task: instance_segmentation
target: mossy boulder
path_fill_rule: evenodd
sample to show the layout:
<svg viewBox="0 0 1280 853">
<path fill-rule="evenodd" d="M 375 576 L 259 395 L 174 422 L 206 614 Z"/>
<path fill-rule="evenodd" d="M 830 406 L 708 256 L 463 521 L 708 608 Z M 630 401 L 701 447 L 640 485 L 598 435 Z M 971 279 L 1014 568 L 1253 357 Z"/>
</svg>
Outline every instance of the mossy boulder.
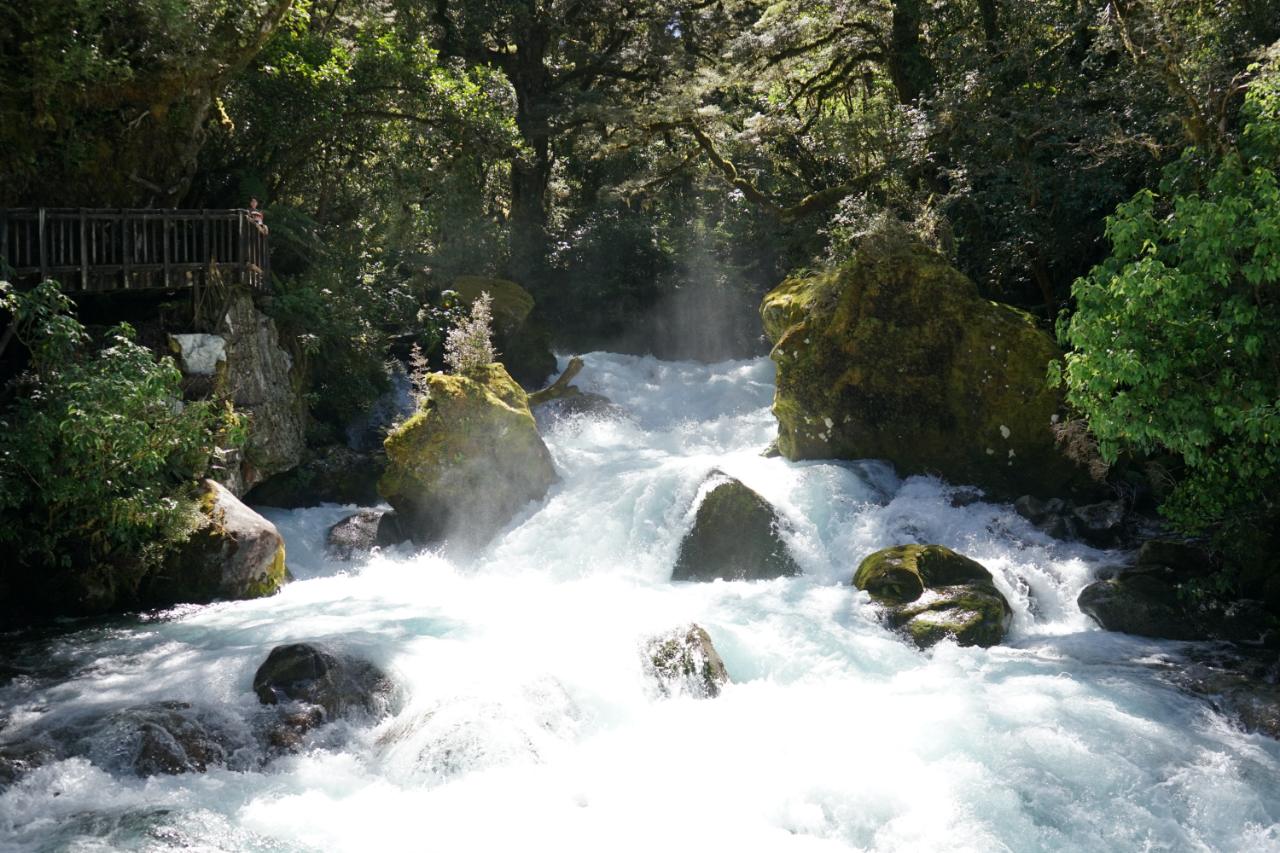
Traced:
<svg viewBox="0 0 1280 853">
<path fill-rule="evenodd" d="M 990 572 L 979 563 L 944 546 L 911 544 L 876 551 L 862 561 L 854 575 L 853 585 L 871 593 L 873 599 L 884 607 L 889 627 L 903 631 L 919 648 L 927 648 L 948 637 L 961 645 L 992 646 L 1002 641 L 1011 620 L 1012 611 L 1005 597 L 995 587 Z"/>
<path fill-rule="evenodd" d="M 551 456 L 538 433 L 525 393 L 500 364 L 489 364 L 460 375 L 433 373 L 427 377 L 428 392 L 418 412 L 389 435 L 384 443 L 389 463 L 379 482 L 379 491 L 395 510 L 401 531 L 421 545 L 447 540 L 464 547 L 482 547 L 529 503 L 543 498 L 557 478 Z"/>
<path fill-rule="evenodd" d="M 169 556 L 163 566 L 144 579 L 141 600 L 152 606 L 178 603 L 202 603 L 220 599 L 250 599 L 275 594 L 288 579 L 284 541 L 273 524 L 241 502 L 221 484 L 207 479 L 201 505 L 204 523 Z"/>
<path fill-rule="evenodd" d="M 774 411 L 779 423 L 778 449 L 788 458 L 889 459 L 902 474 L 934 473 L 954 482 L 976 484 L 1000 496 L 1069 494 L 1091 488 L 1085 473 L 1059 451 L 1050 427 L 1064 408 L 1061 393 L 1045 384 L 1047 366 L 1062 355 L 1051 337 L 1026 313 L 982 298 L 973 282 L 899 226 L 884 225 L 861 239 L 851 261 L 825 272 L 792 277 L 766 296 L 760 309 L 778 371 Z"/>
<path fill-rule="evenodd" d="M 696 623 L 650 639 L 644 646 L 645 667 L 662 697 L 689 696 L 693 698 L 715 698 L 730 680 L 727 670 L 708 633 Z"/>
<path fill-rule="evenodd" d="M 557 362 L 551 350 L 551 334 L 535 308 L 535 301 L 531 294 L 517 283 L 509 280 L 476 276 L 461 276 L 453 281 L 452 289 L 458 293 L 464 303 L 469 305 L 484 291 L 491 296 L 494 322 L 494 344 L 499 354 L 499 359 L 513 378 L 526 387 L 537 388 L 556 370 Z"/>
<path fill-rule="evenodd" d="M 761 580 L 800 574 L 800 570 L 779 534 L 780 521 L 774 508 L 759 495 L 735 479 L 728 478 L 710 490 L 698 508 L 693 527 L 682 541 L 672 578 L 679 581 L 744 580 Z"/>
</svg>

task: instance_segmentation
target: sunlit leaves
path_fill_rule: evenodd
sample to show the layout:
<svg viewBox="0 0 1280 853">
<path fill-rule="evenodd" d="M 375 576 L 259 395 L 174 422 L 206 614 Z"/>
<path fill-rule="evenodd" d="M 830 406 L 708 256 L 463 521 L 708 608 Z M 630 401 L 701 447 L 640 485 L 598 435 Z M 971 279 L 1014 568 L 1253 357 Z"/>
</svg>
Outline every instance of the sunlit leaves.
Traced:
<svg viewBox="0 0 1280 853">
<path fill-rule="evenodd" d="M 1120 206 L 1106 224 L 1113 255 L 1074 285 L 1078 311 L 1062 331 L 1074 350 L 1067 357 L 1065 376 L 1070 401 L 1085 413 L 1105 455 L 1113 459 L 1122 451 L 1175 453 L 1185 465 L 1182 480 L 1164 507 L 1171 518 L 1190 531 L 1267 514 L 1280 482 L 1280 271 L 1280 144 L 1279 78 L 1272 72 L 1257 79 L 1246 98 L 1243 143 L 1199 176 L 1194 151 L 1172 168 L 1165 185 L 1187 187 L 1167 198 L 1145 189 Z"/>
</svg>

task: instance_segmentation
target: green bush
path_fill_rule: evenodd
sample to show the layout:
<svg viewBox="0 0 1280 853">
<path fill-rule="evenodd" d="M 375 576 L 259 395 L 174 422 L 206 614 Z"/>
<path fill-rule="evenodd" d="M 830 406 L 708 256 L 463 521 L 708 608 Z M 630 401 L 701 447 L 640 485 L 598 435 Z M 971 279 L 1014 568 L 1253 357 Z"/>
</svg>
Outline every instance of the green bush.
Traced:
<svg viewBox="0 0 1280 853">
<path fill-rule="evenodd" d="M 1185 532 L 1225 532 L 1224 545 L 1243 541 L 1240 533 L 1275 518 L 1280 484 L 1280 186 L 1280 75 L 1273 73 L 1256 78 L 1245 99 L 1238 149 L 1209 161 L 1193 150 L 1166 171 L 1160 194 L 1144 189 L 1106 221 L 1113 254 L 1074 285 L 1077 312 L 1061 330 L 1071 348 L 1063 373 L 1070 402 L 1084 414 L 1108 462 L 1124 452 L 1172 454 L 1182 462 L 1161 511 Z"/>
<path fill-rule="evenodd" d="M 170 358 L 156 360 L 150 351 L 134 342 L 132 328 L 124 324 L 109 331 L 105 347 L 94 352 L 85 330 L 72 313 L 74 306 L 52 281 L 23 293 L 0 281 L 0 307 L 16 318 L 18 336 L 31 352 L 30 369 L 18 379 L 17 396 L 0 414 L 0 542 L 13 564 L 92 570 L 105 565 L 127 565 L 139 577 L 174 543 L 185 538 L 198 518 L 198 483 L 208 469 L 219 423 L 216 405 L 207 402 L 181 403 L 180 373 Z"/>
</svg>

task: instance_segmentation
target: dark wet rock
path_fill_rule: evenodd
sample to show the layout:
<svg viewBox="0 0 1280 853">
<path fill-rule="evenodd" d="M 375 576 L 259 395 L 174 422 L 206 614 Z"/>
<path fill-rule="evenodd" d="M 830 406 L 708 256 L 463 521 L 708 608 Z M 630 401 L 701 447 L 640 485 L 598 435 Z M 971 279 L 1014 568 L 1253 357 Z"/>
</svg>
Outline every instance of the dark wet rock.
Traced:
<svg viewBox="0 0 1280 853">
<path fill-rule="evenodd" d="M 1280 656 L 1273 650 L 1245 650 L 1235 646 L 1194 652 L 1191 664 L 1171 668 L 1169 678 L 1173 683 L 1209 701 L 1215 709 L 1235 722 L 1246 731 L 1259 733 L 1280 740 Z"/>
<path fill-rule="evenodd" d="M 960 508 L 970 506 L 983 500 L 984 496 L 982 491 L 975 488 L 961 487 L 951 491 L 948 501 L 951 507 Z"/>
<path fill-rule="evenodd" d="M 269 750 L 276 754 L 298 752 L 304 744 L 308 734 L 325 723 L 325 710 L 319 706 L 302 703 L 291 703 L 281 707 L 279 713 L 270 718 L 265 728 L 265 740 Z"/>
<path fill-rule="evenodd" d="M 1111 547 L 1120 543 L 1123 534 L 1126 515 L 1124 504 L 1119 501 L 1106 501 L 1073 508 L 1072 515 L 1076 530 L 1080 538 L 1093 545 L 1100 547 Z"/>
<path fill-rule="evenodd" d="M 927 648 L 944 639 L 952 639 L 960 645 L 992 646 L 1001 642 L 1011 622 L 1012 611 L 1005 597 L 995 587 L 990 572 L 979 563 L 940 545 L 913 544 L 893 547 L 875 552 L 862 561 L 854 575 L 853 585 L 868 592 L 884 609 L 890 628 L 903 631 L 919 648 Z"/>
<path fill-rule="evenodd" d="M 626 417 L 626 410 L 598 393 L 580 392 L 568 394 L 538 405 L 532 409 L 536 419 L 541 423 L 569 418 L 618 419 Z"/>
<path fill-rule="evenodd" d="M 730 679 L 724 664 L 706 631 L 695 623 L 684 628 L 650 639 L 644 649 L 646 668 L 663 696 L 683 695 L 698 698 L 715 698 Z"/>
<path fill-rule="evenodd" d="M 1179 597 L 1177 585 L 1151 572 L 1124 572 L 1111 579 L 1094 582 L 1083 589 L 1078 598 L 1079 608 L 1105 629 L 1144 636 L 1178 640 L 1190 640 L 1202 637 L 1201 629 L 1191 618 L 1185 605 Z"/>
<path fill-rule="evenodd" d="M 57 749 L 53 743 L 46 739 L 38 738 L 29 740 L 6 743 L 0 743 L 0 792 L 16 782 L 32 770 L 60 757 Z"/>
<path fill-rule="evenodd" d="M 1014 501 L 1013 505 L 1016 512 L 1036 525 L 1038 529 L 1055 538 L 1065 540 L 1072 540 L 1078 538 L 1077 522 L 1066 502 L 1059 498 L 1043 500 L 1031 495 L 1023 495 Z"/>
<path fill-rule="evenodd" d="M 1197 543 L 1164 539 L 1154 539 L 1144 542 L 1140 547 L 1137 558 L 1137 566 L 1157 566 L 1166 568 L 1180 578 L 1205 577 L 1215 569 L 1214 559 L 1207 549 Z"/>
<path fill-rule="evenodd" d="M 249 492 L 245 499 L 246 503 L 292 509 L 317 506 L 323 503 L 353 504 L 359 506 L 370 506 L 378 503 L 377 482 L 386 466 L 385 454 L 378 452 L 361 452 L 337 444 L 319 450 L 297 467 L 262 482 Z"/>
<path fill-rule="evenodd" d="M 395 512 L 380 510 L 364 510 L 346 518 L 329 528 L 326 539 L 327 553 L 339 560 L 350 560 L 369 554 L 374 548 L 391 547 L 409 538 L 401 533 Z"/>
<path fill-rule="evenodd" d="M 1121 569 L 1111 577 L 1095 581 L 1084 588 L 1078 598 L 1078 607 L 1104 629 L 1148 637 L 1176 640 L 1222 640 L 1247 643 L 1264 642 L 1275 635 L 1278 627 L 1273 613 L 1261 602 L 1248 599 L 1220 600 L 1195 596 L 1189 585 L 1205 567 L 1190 561 L 1178 569 L 1165 565 L 1143 563 L 1141 554 L 1137 565 Z M 1147 558 L 1154 559 L 1155 549 L 1150 549 Z"/>
<path fill-rule="evenodd" d="M 800 570 L 779 533 L 780 519 L 771 505 L 760 496 L 737 480 L 729 478 L 712 488 L 698 508 L 692 529 L 682 541 L 672 578 L 677 581 L 746 580 L 770 579 L 800 574 Z"/>
<path fill-rule="evenodd" d="M 256 672 L 253 681 L 253 688 L 262 704 L 272 705 L 290 702 L 300 702 L 322 708 L 328 720 L 358 715 L 377 717 L 387 713 L 395 685 L 384 672 L 366 660 L 332 651 L 309 643 L 300 643 L 276 647 Z"/>
</svg>

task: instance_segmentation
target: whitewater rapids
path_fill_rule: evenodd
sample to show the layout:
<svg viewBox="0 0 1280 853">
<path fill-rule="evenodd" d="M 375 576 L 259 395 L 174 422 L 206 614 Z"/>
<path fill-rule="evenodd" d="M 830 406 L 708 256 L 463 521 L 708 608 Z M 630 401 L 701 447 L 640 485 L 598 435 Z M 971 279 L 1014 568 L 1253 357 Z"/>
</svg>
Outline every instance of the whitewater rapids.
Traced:
<svg viewBox="0 0 1280 853">
<path fill-rule="evenodd" d="M 351 565 L 324 557 L 323 532 L 353 508 L 264 511 L 284 533 L 295 582 L 270 599 L 194 607 L 57 634 L 22 646 L 36 672 L 0 686 L 0 737 L 142 702 L 172 700 L 219 706 L 246 720 L 259 707 L 250 686 L 255 669 L 278 643 L 315 640 L 360 654 L 392 673 L 404 693 L 399 712 L 373 726 L 334 725 L 307 750 L 261 767 L 139 779 L 79 756 L 40 767 L 0 794 L 0 850 L 456 851 L 793 851 L 1280 850 L 1280 743 L 1236 730 L 1210 706 L 1169 686 L 1159 674 L 1184 646 L 1102 632 L 1077 610 L 1074 599 L 1097 571 L 1124 556 L 1048 539 L 1011 510 L 929 477 L 901 480 L 883 463 L 790 462 L 760 456 L 777 431 L 770 414 L 774 367 L 765 359 L 706 365 L 597 353 L 588 355 L 578 384 L 621 405 L 625 419 L 565 419 L 542 425 L 561 479 L 542 506 L 531 507 L 479 558 L 463 561 L 443 552 L 388 552 Z M 943 644 L 923 654 L 880 626 L 867 596 L 848 585 L 859 560 L 874 549 L 909 542 L 943 543 L 987 565 L 1016 613 L 1006 644 L 988 650 Z M 784 535 L 804 575 L 770 582 L 669 583 L 672 566 L 707 475 L 716 469 L 736 477 L 768 499 L 785 519 Z M 734 680 L 717 699 L 661 698 L 646 679 L 640 651 L 646 638 L 691 622 L 707 629 Z"/>
</svg>

